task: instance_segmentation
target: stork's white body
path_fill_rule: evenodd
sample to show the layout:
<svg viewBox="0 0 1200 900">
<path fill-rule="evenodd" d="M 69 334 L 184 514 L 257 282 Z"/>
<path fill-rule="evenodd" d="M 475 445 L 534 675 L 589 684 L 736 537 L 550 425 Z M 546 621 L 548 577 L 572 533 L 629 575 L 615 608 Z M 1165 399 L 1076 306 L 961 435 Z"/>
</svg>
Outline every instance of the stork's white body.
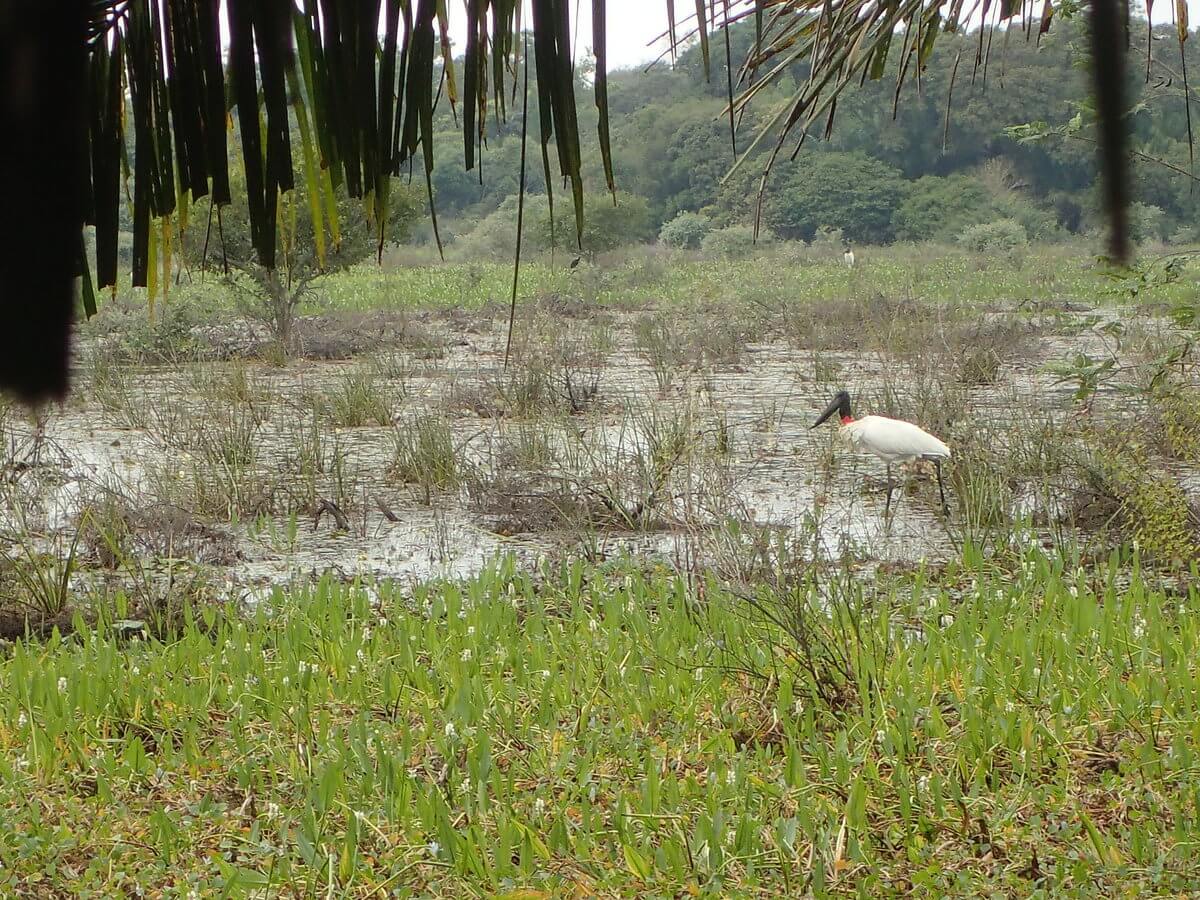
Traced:
<svg viewBox="0 0 1200 900">
<path fill-rule="evenodd" d="M 844 251 L 843 258 L 846 266 L 852 268 L 855 264 L 855 257 L 852 250 L 848 249 Z"/>
<path fill-rule="evenodd" d="M 869 415 L 841 424 L 839 431 L 843 438 L 856 448 L 868 451 L 888 464 L 912 462 L 919 459 L 940 460 L 948 459 L 951 454 L 949 447 L 940 440 L 912 423 L 874 415 Z"/>
</svg>

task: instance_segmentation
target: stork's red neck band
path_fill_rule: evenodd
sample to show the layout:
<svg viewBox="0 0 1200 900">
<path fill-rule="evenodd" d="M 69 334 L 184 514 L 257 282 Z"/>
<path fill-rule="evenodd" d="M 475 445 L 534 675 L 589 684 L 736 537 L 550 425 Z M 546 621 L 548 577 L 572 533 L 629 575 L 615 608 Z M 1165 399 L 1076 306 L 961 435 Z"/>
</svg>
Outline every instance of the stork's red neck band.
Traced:
<svg viewBox="0 0 1200 900">
<path fill-rule="evenodd" d="M 841 418 L 841 424 L 846 425 L 852 423 L 854 420 L 852 416 L 848 415 L 842 415 Z"/>
</svg>

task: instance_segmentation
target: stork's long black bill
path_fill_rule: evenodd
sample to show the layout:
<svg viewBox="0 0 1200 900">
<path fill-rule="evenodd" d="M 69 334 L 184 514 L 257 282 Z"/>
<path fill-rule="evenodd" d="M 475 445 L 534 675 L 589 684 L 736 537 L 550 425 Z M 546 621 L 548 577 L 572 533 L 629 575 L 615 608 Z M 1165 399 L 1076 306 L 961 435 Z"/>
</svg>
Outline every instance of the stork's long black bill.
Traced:
<svg viewBox="0 0 1200 900">
<path fill-rule="evenodd" d="M 829 419 L 835 412 L 839 413 L 841 418 L 846 418 L 851 416 L 850 400 L 847 392 L 841 390 L 833 399 L 829 405 L 822 414 L 811 427 L 815 428 L 819 426 Z"/>
</svg>

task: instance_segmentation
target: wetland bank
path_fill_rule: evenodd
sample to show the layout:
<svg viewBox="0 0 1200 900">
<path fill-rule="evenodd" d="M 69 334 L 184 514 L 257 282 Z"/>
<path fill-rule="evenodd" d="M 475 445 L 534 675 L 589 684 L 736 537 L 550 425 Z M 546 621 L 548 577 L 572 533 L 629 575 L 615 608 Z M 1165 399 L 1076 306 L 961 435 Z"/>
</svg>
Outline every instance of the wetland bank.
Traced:
<svg viewBox="0 0 1200 900">
<path fill-rule="evenodd" d="M 155 310 L 122 299 L 80 328 L 76 392 L 64 407 L 4 414 L 5 635 L 0 723 L 5 889 L 240 894 L 461 894 L 470 885 L 508 896 L 663 894 L 777 895 L 781 883 L 809 893 L 1055 889 L 1085 895 L 1131 882 L 1175 892 L 1193 886 L 1200 602 L 1194 585 L 1200 491 L 1200 392 L 1190 331 L 1171 312 L 1193 298 L 1192 280 L 1159 285 L 1133 301 L 1083 257 L 1057 249 L 1016 264 L 927 249 L 916 263 L 900 250 L 860 249 L 857 269 L 779 246 L 752 264 L 646 250 L 580 265 L 530 264 L 508 365 L 502 267 L 450 265 L 408 273 L 365 268 L 333 277 L 297 322 L 294 352 L 283 355 L 261 326 L 224 306 L 208 282 Z M 862 410 L 914 420 L 952 446 L 945 517 L 929 472 L 910 471 L 891 517 L 884 516 L 883 466 L 810 423 L 841 387 Z"/>
</svg>

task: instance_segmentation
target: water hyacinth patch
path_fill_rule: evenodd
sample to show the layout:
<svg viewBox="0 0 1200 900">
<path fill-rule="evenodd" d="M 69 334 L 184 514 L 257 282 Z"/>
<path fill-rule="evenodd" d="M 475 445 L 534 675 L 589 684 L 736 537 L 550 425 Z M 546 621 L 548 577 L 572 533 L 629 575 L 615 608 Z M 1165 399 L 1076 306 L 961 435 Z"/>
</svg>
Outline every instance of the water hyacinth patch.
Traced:
<svg viewBox="0 0 1200 900">
<path fill-rule="evenodd" d="M 1085 569 L 1030 547 L 1004 572 L 963 559 L 957 581 L 973 588 L 879 581 L 873 599 L 887 614 L 861 619 L 859 628 L 891 633 L 898 622 L 919 629 L 920 638 L 856 656 L 840 708 L 822 702 L 785 637 L 714 586 L 701 607 L 675 576 L 572 566 L 531 577 L 504 561 L 473 580 L 377 593 L 323 579 L 310 590 L 279 596 L 272 613 L 205 610 L 173 642 L 120 642 L 101 631 L 39 644 L 17 643 L 0 667 L 0 800 L 6 812 L 0 838 L 5 891 L 50 882 L 75 891 L 231 891 L 289 887 L 300 892 L 451 894 L 518 890 L 775 896 L 782 890 L 892 892 L 907 887 L 970 894 L 988 884 L 1019 892 L 1043 885 L 1072 890 L 1134 881 L 1170 892 L 1198 877 L 1187 837 L 1195 825 L 1197 718 L 1193 663 L 1200 646 L 1200 606 L 1194 593 L 1168 598 L 1116 563 Z"/>
</svg>

